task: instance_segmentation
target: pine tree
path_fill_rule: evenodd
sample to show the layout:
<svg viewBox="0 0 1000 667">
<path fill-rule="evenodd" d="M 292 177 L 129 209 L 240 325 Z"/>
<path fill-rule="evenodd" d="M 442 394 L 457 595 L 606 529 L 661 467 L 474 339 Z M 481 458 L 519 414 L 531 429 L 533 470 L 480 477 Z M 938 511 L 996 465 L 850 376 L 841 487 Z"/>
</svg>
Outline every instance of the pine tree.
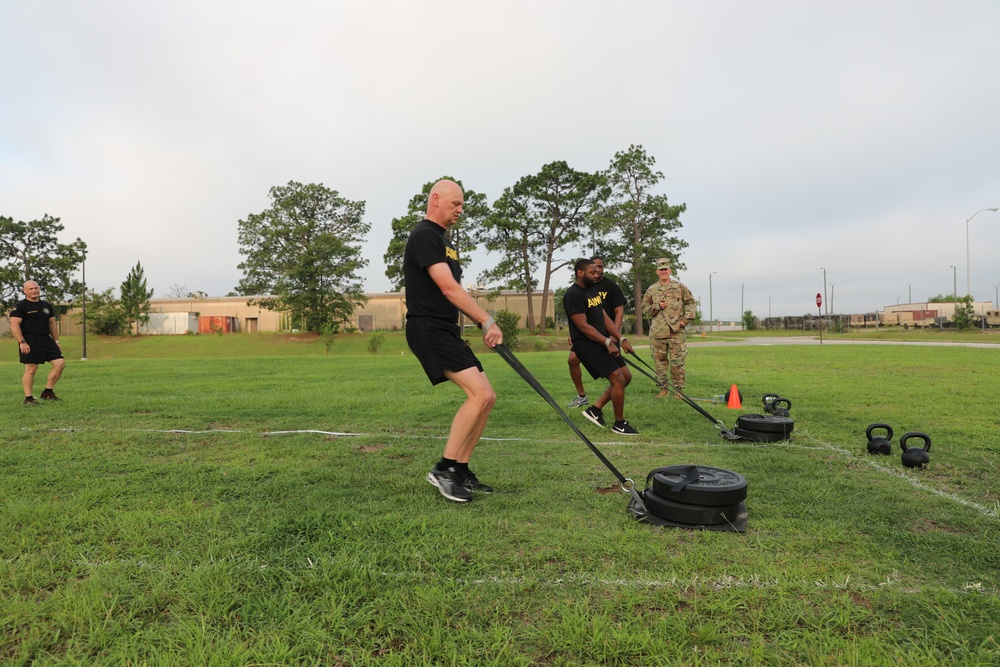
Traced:
<svg viewBox="0 0 1000 667">
<path fill-rule="evenodd" d="M 135 324 L 135 332 L 138 333 L 138 326 L 149 322 L 150 299 L 153 294 L 153 290 L 147 288 L 147 281 L 140 261 L 134 266 L 121 286 L 121 306 L 125 313 L 129 323 L 129 331 L 132 331 L 133 324 Z"/>
</svg>

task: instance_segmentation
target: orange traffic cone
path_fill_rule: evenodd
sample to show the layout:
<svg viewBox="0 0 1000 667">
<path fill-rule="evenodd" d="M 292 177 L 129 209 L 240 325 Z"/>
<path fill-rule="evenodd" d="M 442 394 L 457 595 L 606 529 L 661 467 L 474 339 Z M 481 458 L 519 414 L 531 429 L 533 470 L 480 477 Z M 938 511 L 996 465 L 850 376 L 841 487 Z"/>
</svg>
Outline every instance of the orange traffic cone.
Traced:
<svg viewBox="0 0 1000 667">
<path fill-rule="evenodd" d="M 728 394 L 728 402 L 727 407 L 731 409 L 742 409 L 740 393 L 739 392 L 736 384 L 733 384 Z"/>
</svg>

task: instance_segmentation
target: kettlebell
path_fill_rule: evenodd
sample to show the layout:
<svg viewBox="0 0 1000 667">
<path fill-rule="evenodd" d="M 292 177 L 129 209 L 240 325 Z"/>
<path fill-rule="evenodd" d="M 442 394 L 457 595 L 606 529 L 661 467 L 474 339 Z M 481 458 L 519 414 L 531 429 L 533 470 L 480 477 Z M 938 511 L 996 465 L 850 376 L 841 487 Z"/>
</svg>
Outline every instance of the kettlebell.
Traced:
<svg viewBox="0 0 1000 667">
<path fill-rule="evenodd" d="M 771 411 L 775 416 L 784 417 L 790 417 L 791 402 L 788 398 L 777 397 L 771 403 Z"/>
<path fill-rule="evenodd" d="M 866 435 L 868 440 L 867 447 L 867 451 L 871 454 L 876 454 L 889 455 L 892 449 L 891 440 L 893 436 L 893 430 L 890 425 L 883 423 L 873 423 L 866 429 Z M 885 436 L 876 436 L 872 433 L 878 429 L 883 429 L 887 432 Z"/>
<path fill-rule="evenodd" d="M 724 400 L 727 404 L 729 402 L 731 394 L 731 388 L 725 392 L 724 396 Z M 741 391 L 737 390 L 739 398 L 741 405 L 743 400 L 743 395 Z"/>
<path fill-rule="evenodd" d="M 771 393 L 763 395 L 762 399 L 764 412 L 769 414 L 773 412 L 773 401 L 779 398 L 778 394 Z"/>
<path fill-rule="evenodd" d="M 908 432 L 901 437 L 900 444 L 903 451 L 902 458 L 903 465 L 910 468 L 925 468 L 929 461 L 929 452 L 931 445 L 931 439 L 927 434 L 920 432 Z M 908 439 L 920 439 L 924 443 L 922 448 L 918 448 L 914 446 L 908 447 L 906 443 Z"/>
</svg>

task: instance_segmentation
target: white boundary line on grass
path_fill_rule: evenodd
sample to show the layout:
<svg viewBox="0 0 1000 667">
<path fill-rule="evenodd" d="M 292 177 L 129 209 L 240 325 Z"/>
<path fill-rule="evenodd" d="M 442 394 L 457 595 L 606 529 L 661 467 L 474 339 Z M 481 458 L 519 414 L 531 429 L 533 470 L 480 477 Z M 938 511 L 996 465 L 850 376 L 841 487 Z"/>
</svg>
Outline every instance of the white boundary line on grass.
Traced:
<svg viewBox="0 0 1000 667">
<path fill-rule="evenodd" d="M 100 432 L 118 432 L 180 434 L 253 434 L 264 436 L 298 434 L 314 434 L 345 437 L 394 438 L 399 439 L 414 438 L 440 440 L 446 440 L 448 436 L 440 435 L 424 435 L 418 436 L 390 433 L 361 433 L 329 431 L 314 429 L 284 430 L 276 431 L 256 431 L 225 429 L 195 430 L 179 429 L 113 429 L 82 427 L 63 427 L 43 429 L 48 432 L 75 432 L 79 431 Z M 497 442 L 570 443 L 576 440 L 542 440 L 531 438 L 506 438 L 482 437 L 480 441 Z M 638 443 L 613 441 L 615 442 L 595 442 L 595 444 L 613 445 L 634 444 Z M 28 428 L 21 430 L 33 430 Z"/>
<path fill-rule="evenodd" d="M 862 461 L 879 471 L 904 480 L 916 488 L 952 501 L 973 510 L 982 516 L 1000 521 L 1000 507 L 994 509 L 927 485 L 914 478 L 906 472 L 889 468 L 871 458 L 858 457 L 852 450 L 817 441 L 806 433 L 797 432 L 798 437 L 804 437 L 819 444 L 809 446 L 787 443 L 754 443 L 754 447 L 771 447 L 795 449 L 823 450 L 835 452 L 845 455 L 855 460 Z M 329 431 L 314 429 L 300 429 L 296 430 L 264 431 L 258 434 L 264 436 L 300 434 L 315 434 L 339 437 L 358 437 L 409 438 L 414 436 L 395 434 L 372 434 Z M 178 434 L 253 434 L 253 431 L 225 429 L 203 430 L 170 429 L 166 430 L 150 429 L 124 429 L 132 432 Z M 109 431 L 113 429 L 64 427 L 44 429 L 51 432 L 98 431 Z M 542 442 L 538 440 L 525 438 L 494 438 L 482 437 L 482 441 L 499 442 Z M 603 446 L 632 445 L 633 443 L 611 442 L 598 442 Z M 422 438 L 444 440 L 447 436 L 419 436 Z M 574 442 L 569 439 L 546 442 Z M 634 443 L 648 446 L 655 443 Z M 715 446 L 727 445 L 732 443 L 719 443 Z"/>
<path fill-rule="evenodd" d="M 942 491 L 923 483 L 904 471 L 893 469 L 883 465 L 873 458 L 857 456 L 854 452 L 845 448 L 827 444 L 816 446 L 817 449 L 823 449 L 844 454 L 855 460 L 862 461 L 881 472 L 886 473 L 909 482 L 914 487 L 940 497 L 947 499 L 974 510 L 981 515 L 993 519 L 1000 519 L 1000 511 L 960 497 L 954 494 Z"/>
<path fill-rule="evenodd" d="M 509 586 L 536 585 L 552 587 L 589 586 L 600 586 L 612 588 L 641 588 L 685 590 L 707 589 L 713 591 L 737 589 L 752 589 L 763 590 L 792 585 L 810 588 L 862 592 L 869 592 L 894 588 L 904 593 L 921 594 L 919 588 L 899 588 L 901 580 L 896 572 L 877 584 L 863 583 L 848 576 L 842 581 L 821 579 L 813 581 L 802 579 L 782 580 L 778 578 L 753 575 L 743 577 L 726 575 L 716 579 L 696 577 L 685 579 L 674 577 L 665 580 L 632 578 L 601 578 L 584 574 L 549 578 L 531 576 L 464 578 L 449 577 L 441 578 L 426 572 L 393 572 L 381 571 L 381 576 L 404 581 L 433 581 L 475 586 Z M 90 568 L 121 566 L 161 570 L 165 568 L 144 558 L 95 561 L 83 558 L 76 561 Z M 941 589 L 957 594 L 976 594 L 994 596 L 995 592 L 983 587 L 982 582 L 969 582 L 958 589 L 946 588 Z M 209 558 L 206 562 L 187 565 L 192 569 L 215 565 L 227 561 L 233 562 L 238 560 Z M 322 558 L 307 557 L 302 567 L 311 571 L 322 567 Z M 246 566 L 259 570 L 265 570 L 273 566 L 254 560 L 243 562 Z"/>
</svg>

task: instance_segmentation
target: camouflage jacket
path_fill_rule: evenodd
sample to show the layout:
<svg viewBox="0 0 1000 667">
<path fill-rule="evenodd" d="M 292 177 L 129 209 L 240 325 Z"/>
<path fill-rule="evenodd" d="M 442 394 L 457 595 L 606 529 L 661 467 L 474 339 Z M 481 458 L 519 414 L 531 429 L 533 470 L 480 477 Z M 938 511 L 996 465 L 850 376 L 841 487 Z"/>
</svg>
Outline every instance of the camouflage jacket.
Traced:
<svg viewBox="0 0 1000 667">
<path fill-rule="evenodd" d="M 657 282 L 650 286 L 645 293 L 642 300 L 642 313 L 651 320 L 649 331 L 649 337 L 666 337 L 673 333 L 683 331 L 681 320 L 686 324 L 695 319 L 696 315 L 696 302 L 690 290 L 681 283 L 672 279 L 668 284 L 664 285 Z M 660 309 L 660 300 L 666 301 L 666 308 Z"/>
</svg>

